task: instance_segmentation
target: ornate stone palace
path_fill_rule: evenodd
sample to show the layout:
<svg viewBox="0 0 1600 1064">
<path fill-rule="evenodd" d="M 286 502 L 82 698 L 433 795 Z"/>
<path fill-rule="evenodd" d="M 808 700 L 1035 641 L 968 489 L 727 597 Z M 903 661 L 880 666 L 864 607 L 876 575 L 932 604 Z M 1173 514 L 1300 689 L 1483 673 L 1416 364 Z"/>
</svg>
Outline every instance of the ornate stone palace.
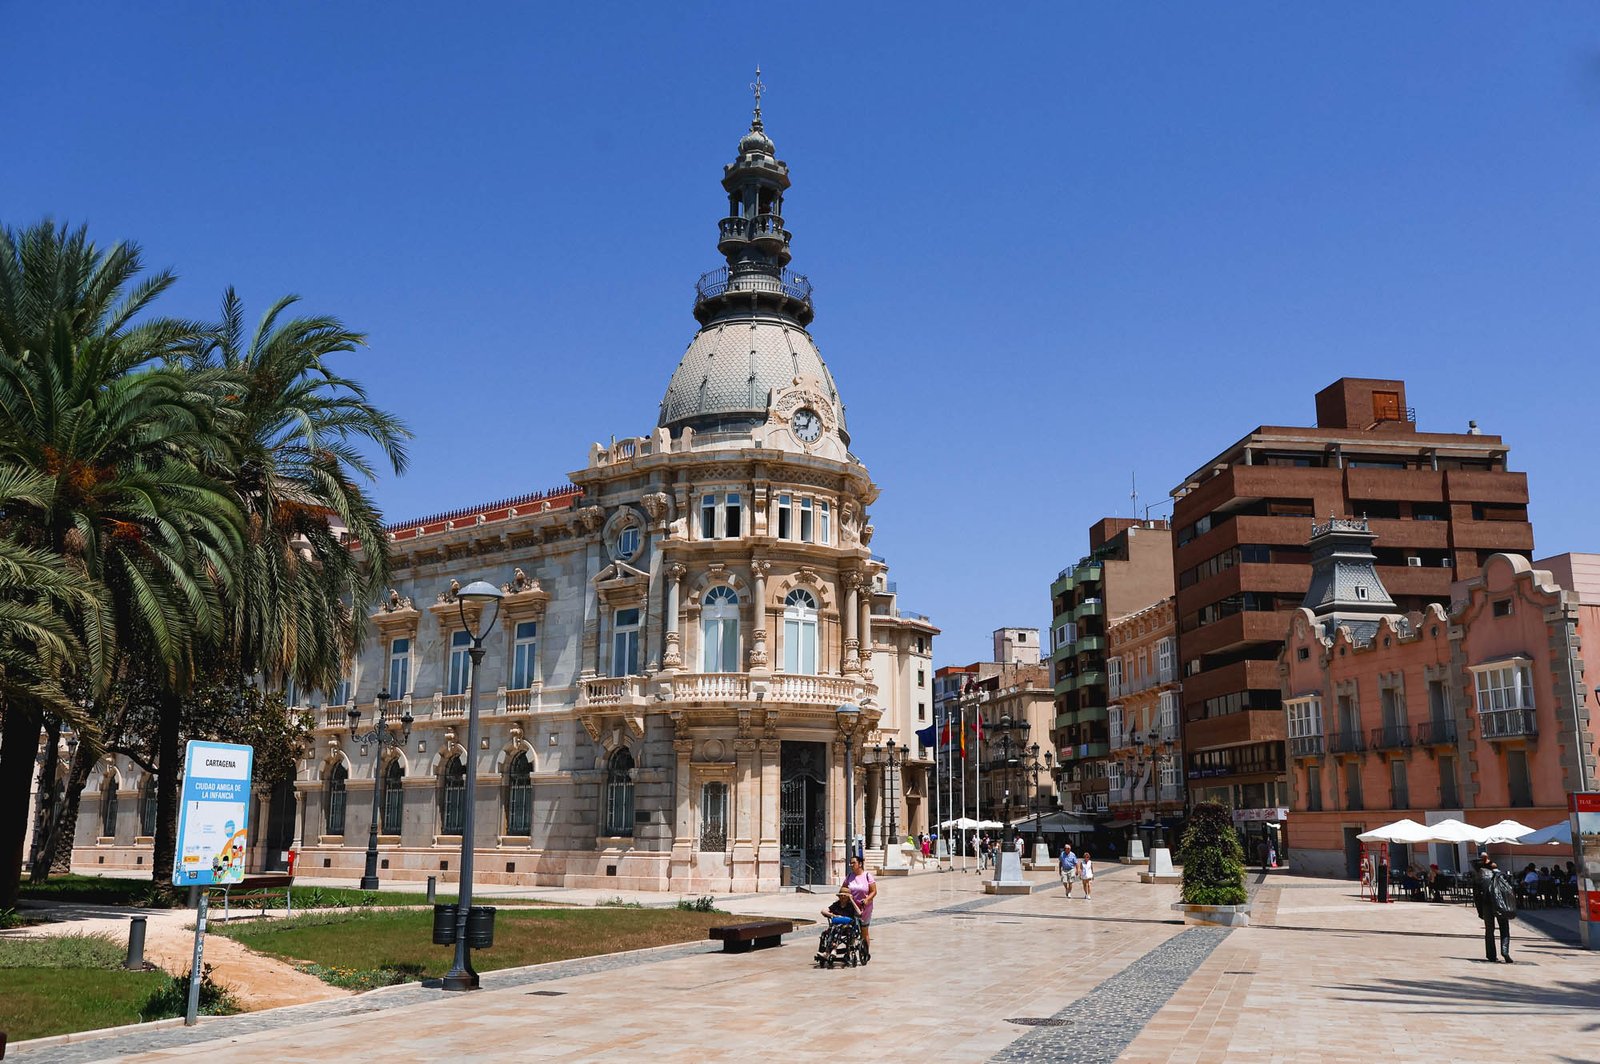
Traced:
<svg viewBox="0 0 1600 1064">
<path fill-rule="evenodd" d="M 292 784 L 260 797 L 254 865 L 274 869 L 295 849 L 301 875 L 351 877 L 361 874 L 379 773 L 382 877 L 419 880 L 458 864 L 467 771 L 477 773 L 477 879 L 487 882 L 695 891 L 746 891 L 838 879 L 844 850 L 844 743 L 855 743 L 856 820 L 870 850 L 929 825 L 932 757 L 914 739 L 930 720 L 932 623 L 899 610 L 884 561 L 870 553 L 877 486 L 853 454 L 839 391 L 807 328 L 814 317 L 810 281 L 789 271 L 790 239 L 781 210 L 791 179 L 762 126 L 760 101 L 722 181 L 728 204 L 717 245 L 727 264 L 699 278 L 693 314 L 701 325 L 671 378 L 652 433 L 592 447 L 586 465 L 556 490 L 397 525 L 389 531 L 397 584 L 371 611 L 370 639 L 339 691 L 298 700 L 315 712 L 316 731 Z M 85 793 L 76 864 L 88 868 L 148 863 L 150 826 L 142 772 L 116 762 Z M 477 684 L 484 739 L 466 750 L 470 643 L 455 591 L 482 578 L 505 590 Z M 353 743 L 348 710 L 360 710 L 360 731 L 370 730 L 382 691 L 386 719 L 415 718 L 402 748 Z M 848 702 L 863 709 L 853 735 L 840 732 L 837 709 Z"/>
</svg>

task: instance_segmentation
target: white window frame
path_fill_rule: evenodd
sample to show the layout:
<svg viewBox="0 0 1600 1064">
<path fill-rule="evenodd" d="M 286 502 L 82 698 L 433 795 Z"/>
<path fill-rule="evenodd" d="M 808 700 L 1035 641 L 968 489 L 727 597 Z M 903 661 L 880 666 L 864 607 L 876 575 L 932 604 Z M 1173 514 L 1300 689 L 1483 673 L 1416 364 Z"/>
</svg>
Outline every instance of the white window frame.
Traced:
<svg viewBox="0 0 1600 1064">
<path fill-rule="evenodd" d="M 1110 697 L 1119 697 L 1124 693 L 1123 686 L 1123 659 L 1119 656 L 1107 658 L 1108 689 Z"/>
<path fill-rule="evenodd" d="M 634 524 L 628 524 L 619 530 L 617 541 L 617 557 L 623 559 L 631 559 L 639 553 L 642 541 L 640 528 Z"/>
<path fill-rule="evenodd" d="M 614 610 L 612 629 L 613 639 L 611 667 L 611 676 L 618 677 L 638 674 L 639 640 L 641 628 L 641 610 L 635 607 Z"/>
<path fill-rule="evenodd" d="M 1474 678 L 1475 703 L 1480 714 L 1506 710 L 1533 710 L 1535 703 L 1531 671 L 1532 659 L 1521 656 L 1510 658 L 1468 667 Z"/>
<path fill-rule="evenodd" d="M 786 596 L 784 614 L 784 659 L 786 672 L 801 675 L 816 675 L 818 666 L 818 610 L 815 598 L 802 588 L 796 588 Z M 809 605 L 801 602 L 801 595 Z"/>
<path fill-rule="evenodd" d="M 777 539 L 786 540 L 792 538 L 794 526 L 793 517 L 792 496 L 787 493 L 781 493 L 777 496 L 776 505 L 776 524 L 774 533 Z"/>
<path fill-rule="evenodd" d="M 831 511 L 829 502 L 818 500 L 818 509 L 819 534 L 817 542 L 824 545 L 831 543 Z"/>
<path fill-rule="evenodd" d="M 739 628 L 741 605 L 738 593 L 726 585 L 718 585 L 707 590 L 701 609 L 701 641 L 702 673 L 726 673 L 739 672 Z"/>
<path fill-rule="evenodd" d="M 470 661 L 469 652 L 472 645 L 471 634 L 463 630 L 456 630 L 451 633 L 448 643 L 447 674 L 446 695 L 460 695 L 466 692 L 470 674 Z"/>
<path fill-rule="evenodd" d="M 1323 736 L 1322 702 L 1320 696 L 1308 696 L 1285 700 L 1288 725 L 1288 735 L 1290 739 Z"/>
<path fill-rule="evenodd" d="M 1175 651 L 1174 640 L 1170 637 L 1165 637 L 1157 642 L 1158 674 L 1158 681 L 1163 683 L 1170 682 L 1175 678 Z"/>
<path fill-rule="evenodd" d="M 530 689 L 539 677 L 537 653 L 538 637 L 538 621 L 520 621 L 512 625 L 513 636 L 511 690 Z"/>
<path fill-rule="evenodd" d="M 701 498 L 699 531 L 701 539 L 706 540 L 718 538 L 716 533 L 718 521 L 719 497 L 718 493 L 704 493 Z"/>
<path fill-rule="evenodd" d="M 1175 740 L 1177 732 L 1177 691 L 1162 691 L 1159 698 L 1158 722 L 1157 726 L 1161 734 L 1166 735 L 1170 733 L 1171 737 Z"/>
<path fill-rule="evenodd" d="M 413 645 L 413 636 L 397 636 L 389 641 L 388 670 L 389 692 L 391 699 L 399 699 L 410 693 L 411 660 Z"/>
<path fill-rule="evenodd" d="M 800 498 L 798 541 L 804 543 L 812 543 L 814 539 L 815 526 L 814 513 L 814 500 L 808 497 Z"/>
<path fill-rule="evenodd" d="M 1110 705 L 1108 709 L 1108 728 L 1111 748 L 1118 748 L 1127 745 L 1127 736 L 1125 732 L 1124 710 L 1121 705 Z"/>
</svg>

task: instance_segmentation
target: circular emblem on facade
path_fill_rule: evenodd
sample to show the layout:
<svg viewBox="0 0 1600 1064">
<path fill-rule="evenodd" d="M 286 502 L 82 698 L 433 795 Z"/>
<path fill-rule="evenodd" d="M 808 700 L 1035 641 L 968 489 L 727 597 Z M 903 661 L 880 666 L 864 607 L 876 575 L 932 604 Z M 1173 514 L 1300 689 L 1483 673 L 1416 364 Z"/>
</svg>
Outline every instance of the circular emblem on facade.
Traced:
<svg viewBox="0 0 1600 1064">
<path fill-rule="evenodd" d="M 816 412 L 808 407 L 802 407 L 793 414 L 791 421 L 791 426 L 796 435 L 802 442 L 811 443 L 819 439 L 822 432 L 822 420 Z"/>
<path fill-rule="evenodd" d="M 703 749 L 704 759 L 711 762 L 720 761 L 725 751 L 725 745 L 721 739 L 710 739 L 705 742 Z"/>
</svg>

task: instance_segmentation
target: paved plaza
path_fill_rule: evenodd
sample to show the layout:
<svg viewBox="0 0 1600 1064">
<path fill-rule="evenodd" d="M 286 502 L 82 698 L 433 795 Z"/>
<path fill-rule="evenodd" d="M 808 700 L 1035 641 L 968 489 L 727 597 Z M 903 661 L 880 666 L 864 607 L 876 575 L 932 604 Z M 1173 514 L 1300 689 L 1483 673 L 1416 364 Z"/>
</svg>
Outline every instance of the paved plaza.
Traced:
<svg viewBox="0 0 1600 1064">
<path fill-rule="evenodd" d="M 416 985 L 203 1022 L 194 1031 L 171 1026 L 83 1041 L 16 1048 L 10 1057 L 31 1064 L 77 1064 L 99 1060 L 181 1061 L 216 1057 L 293 1062 L 361 1059 L 375 1054 L 408 1061 L 633 1060 L 732 1060 L 775 1052 L 796 1059 L 1063 1061 L 1369 1061 L 1374 1059 L 1600 1061 L 1600 957 L 1577 948 L 1570 911 L 1533 915 L 1516 926 L 1512 966 L 1484 964 L 1480 924 L 1468 906 L 1403 902 L 1382 906 L 1361 902 L 1349 882 L 1252 873 L 1253 925 L 1230 931 L 1184 927 L 1169 908 L 1177 888 L 1139 884 L 1129 867 L 1104 870 L 1092 901 L 1064 898 L 1058 885 L 1039 873 L 1031 896 L 986 896 L 974 873 L 928 873 L 883 881 L 871 965 L 857 970 L 818 970 L 811 964 L 816 929 L 801 928 L 778 949 L 728 956 L 703 943 L 486 974 L 482 992 L 459 996 Z M 730 899 L 724 906 L 745 913 L 814 916 L 826 898 L 783 893 Z M 587 902 L 584 891 L 536 891 L 530 894 Z"/>
</svg>

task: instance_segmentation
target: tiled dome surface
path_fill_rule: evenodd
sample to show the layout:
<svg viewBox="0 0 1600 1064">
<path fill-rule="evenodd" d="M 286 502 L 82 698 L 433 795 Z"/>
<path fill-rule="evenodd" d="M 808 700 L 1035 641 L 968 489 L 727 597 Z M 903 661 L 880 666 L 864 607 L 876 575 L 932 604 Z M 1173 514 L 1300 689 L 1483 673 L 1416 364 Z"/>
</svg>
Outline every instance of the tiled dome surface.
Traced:
<svg viewBox="0 0 1600 1064">
<path fill-rule="evenodd" d="M 764 416 L 772 390 L 789 385 L 796 376 L 817 378 L 824 381 L 843 429 L 843 412 L 833 378 L 807 331 L 778 317 L 747 317 L 714 322 L 701 330 L 691 342 L 671 380 L 661 406 L 659 425 L 670 426 L 702 416 L 741 415 Z"/>
</svg>

